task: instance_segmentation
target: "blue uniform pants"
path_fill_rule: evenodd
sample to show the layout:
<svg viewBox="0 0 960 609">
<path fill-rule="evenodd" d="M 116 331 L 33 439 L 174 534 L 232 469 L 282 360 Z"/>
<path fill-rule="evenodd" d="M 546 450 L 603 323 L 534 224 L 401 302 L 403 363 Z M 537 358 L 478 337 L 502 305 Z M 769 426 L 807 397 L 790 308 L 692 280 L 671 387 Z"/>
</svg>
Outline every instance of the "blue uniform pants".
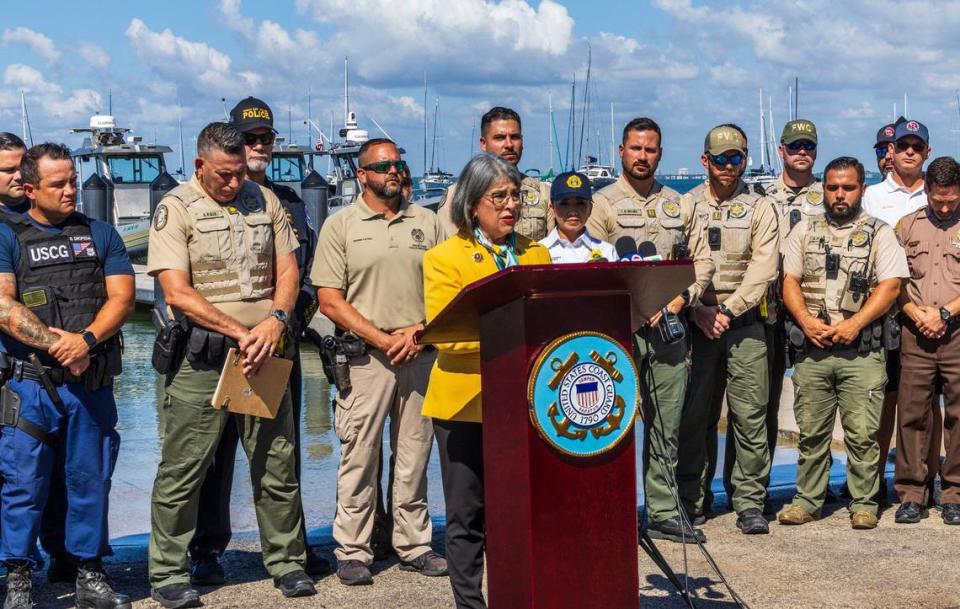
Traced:
<svg viewBox="0 0 960 609">
<path fill-rule="evenodd" d="M 59 467 L 65 474 L 66 503 L 64 544 L 66 552 L 81 560 L 95 559 L 110 554 L 108 542 L 108 495 L 120 441 L 116 431 L 117 411 L 111 385 L 89 393 L 80 382 L 57 387 L 63 405 L 55 406 L 41 385 L 37 381 L 11 379 L 8 386 L 21 397 L 20 416 L 58 436 L 58 442 L 53 446 L 41 442 L 16 427 L 3 427 L 0 437 L 0 474 L 5 480 L 0 496 L 0 560 L 24 560 L 34 563 L 35 548 L 55 469 Z"/>
</svg>

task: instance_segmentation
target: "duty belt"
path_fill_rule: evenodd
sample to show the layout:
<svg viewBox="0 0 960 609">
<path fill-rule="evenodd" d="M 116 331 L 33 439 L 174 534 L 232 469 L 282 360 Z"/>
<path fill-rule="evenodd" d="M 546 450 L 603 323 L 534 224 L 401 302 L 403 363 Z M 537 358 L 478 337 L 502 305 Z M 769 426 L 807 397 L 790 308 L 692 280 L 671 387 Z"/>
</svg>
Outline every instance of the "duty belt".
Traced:
<svg viewBox="0 0 960 609">
<path fill-rule="evenodd" d="M 30 362 L 13 358 L 9 358 L 13 362 L 11 368 L 11 377 L 17 380 L 30 380 L 38 382 L 43 382 L 41 375 Z M 83 377 L 72 374 L 68 369 L 61 367 L 54 367 L 42 366 L 48 375 L 51 381 L 56 385 L 61 385 L 69 383 L 79 383 L 84 381 Z"/>
</svg>

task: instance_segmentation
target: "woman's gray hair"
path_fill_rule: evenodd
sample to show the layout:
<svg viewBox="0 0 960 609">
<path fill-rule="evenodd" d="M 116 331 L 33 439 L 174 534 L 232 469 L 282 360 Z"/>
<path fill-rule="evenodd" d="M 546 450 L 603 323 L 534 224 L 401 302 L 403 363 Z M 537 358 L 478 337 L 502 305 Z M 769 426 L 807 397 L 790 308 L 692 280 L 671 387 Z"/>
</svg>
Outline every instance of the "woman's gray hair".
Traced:
<svg viewBox="0 0 960 609">
<path fill-rule="evenodd" d="M 497 156 L 489 153 L 480 153 L 472 158 L 463 169 L 458 179 L 451 204 L 452 219 L 459 231 L 472 234 L 476 228 L 475 215 L 475 210 L 482 197 L 494 182 L 505 177 L 519 187 L 523 177 L 516 167 Z"/>
</svg>

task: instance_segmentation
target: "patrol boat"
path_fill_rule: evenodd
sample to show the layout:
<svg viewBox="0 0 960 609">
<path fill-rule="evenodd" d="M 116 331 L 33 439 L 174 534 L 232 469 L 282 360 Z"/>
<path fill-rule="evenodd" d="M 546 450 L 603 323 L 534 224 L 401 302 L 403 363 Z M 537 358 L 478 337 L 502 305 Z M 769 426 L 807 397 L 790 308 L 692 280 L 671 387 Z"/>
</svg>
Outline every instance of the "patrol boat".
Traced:
<svg viewBox="0 0 960 609">
<path fill-rule="evenodd" d="M 164 155 L 173 152 L 170 147 L 153 143 L 144 143 L 142 137 L 129 135 L 130 129 L 117 127 L 114 117 L 110 115 L 93 115 L 87 128 L 70 129 L 70 133 L 88 133 L 81 146 L 71 151 L 81 183 L 79 208 L 86 215 L 113 224 L 122 238 L 129 254 L 133 256 L 143 255 L 146 251 L 151 217 L 151 188 L 157 189 L 158 183 L 167 190 L 176 185 L 176 181 L 167 173 Z M 84 180 L 84 168 L 90 177 Z M 165 180 L 156 180 L 165 175 Z"/>
<path fill-rule="evenodd" d="M 271 165 L 266 169 L 267 178 L 272 182 L 290 187 L 297 192 L 298 196 L 301 196 L 301 184 L 309 170 L 307 156 L 316 152 L 294 143 L 287 144 L 285 138 L 277 136 L 275 140 Z"/>
</svg>

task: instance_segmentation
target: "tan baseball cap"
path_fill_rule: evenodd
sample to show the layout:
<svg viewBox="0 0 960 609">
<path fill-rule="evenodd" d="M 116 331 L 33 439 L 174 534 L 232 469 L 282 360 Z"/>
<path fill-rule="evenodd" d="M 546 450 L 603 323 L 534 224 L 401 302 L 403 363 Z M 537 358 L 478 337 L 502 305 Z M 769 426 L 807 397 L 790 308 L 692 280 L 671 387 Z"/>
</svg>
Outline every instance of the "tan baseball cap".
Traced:
<svg viewBox="0 0 960 609">
<path fill-rule="evenodd" d="M 811 121 L 804 119 L 798 119 L 787 122 L 784 127 L 781 136 L 781 143 L 788 144 L 801 140 L 807 140 L 813 142 L 814 144 L 818 143 L 817 132 L 815 125 Z"/>
<path fill-rule="evenodd" d="M 746 144 L 742 135 L 735 128 L 724 126 L 720 126 L 712 129 L 707 135 L 705 139 L 704 148 L 707 153 L 714 155 L 718 155 L 730 151 L 735 151 L 745 155 L 746 148 Z"/>
</svg>

